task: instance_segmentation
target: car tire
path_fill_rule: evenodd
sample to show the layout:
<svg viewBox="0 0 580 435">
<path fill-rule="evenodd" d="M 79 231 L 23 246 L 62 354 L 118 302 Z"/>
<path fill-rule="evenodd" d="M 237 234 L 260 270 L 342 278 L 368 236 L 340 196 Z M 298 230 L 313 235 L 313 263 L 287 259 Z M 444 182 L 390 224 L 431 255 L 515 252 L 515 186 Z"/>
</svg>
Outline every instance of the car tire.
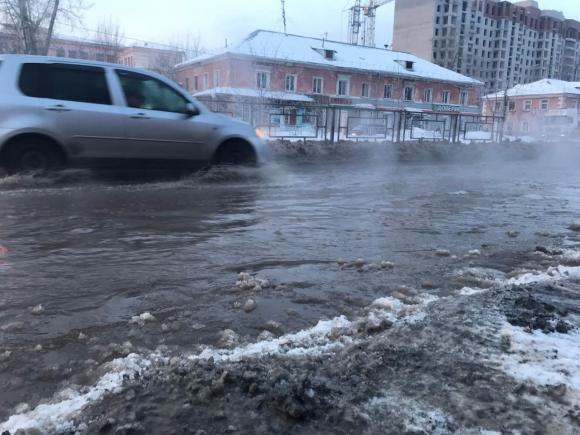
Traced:
<svg viewBox="0 0 580 435">
<path fill-rule="evenodd" d="M 13 174 L 22 173 L 27 174 L 34 173 L 32 174 L 44 173 L 56 170 L 63 167 L 64 159 L 62 154 L 58 148 L 47 140 L 40 138 L 24 138 L 17 140 L 11 144 L 7 152 L 7 169 L 9 173 Z"/>
<path fill-rule="evenodd" d="M 236 140 L 225 143 L 221 146 L 216 153 L 213 162 L 214 165 L 236 166 L 251 166 L 256 164 L 256 155 L 252 146 L 246 142 Z"/>
</svg>

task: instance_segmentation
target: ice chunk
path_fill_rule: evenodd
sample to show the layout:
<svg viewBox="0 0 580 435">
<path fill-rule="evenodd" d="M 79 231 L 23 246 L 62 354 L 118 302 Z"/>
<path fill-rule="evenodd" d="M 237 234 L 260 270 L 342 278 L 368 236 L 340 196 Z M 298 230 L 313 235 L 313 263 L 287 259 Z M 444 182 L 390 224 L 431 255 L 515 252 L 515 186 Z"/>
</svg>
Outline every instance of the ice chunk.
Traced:
<svg viewBox="0 0 580 435">
<path fill-rule="evenodd" d="M 130 319 L 129 324 L 137 324 L 138 326 L 143 327 L 146 323 L 151 322 L 155 322 L 157 319 L 149 312 L 145 312 L 138 316 L 135 316 Z"/>
<path fill-rule="evenodd" d="M 221 334 L 218 343 L 219 347 L 230 349 L 235 347 L 239 342 L 239 335 L 232 330 L 226 328 Z"/>
<path fill-rule="evenodd" d="M 244 304 L 242 308 L 246 313 L 250 313 L 256 309 L 257 307 L 257 302 L 253 299 L 248 299 Z"/>
<path fill-rule="evenodd" d="M 40 305 L 37 305 L 32 308 L 31 309 L 31 313 L 35 315 L 40 315 L 44 313 L 45 309 L 42 304 L 38 304 Z"/>
<path fill-rule="evenodd" d="M 263 289 L 269 288 L 272 286 L 268 280 L 255 277 L 245 272 L 241 272 L 238 277 L 238 281 L 236 282 L 236 286 L 242 290 L 249 290 L 260 291 Z"/>
</svg>

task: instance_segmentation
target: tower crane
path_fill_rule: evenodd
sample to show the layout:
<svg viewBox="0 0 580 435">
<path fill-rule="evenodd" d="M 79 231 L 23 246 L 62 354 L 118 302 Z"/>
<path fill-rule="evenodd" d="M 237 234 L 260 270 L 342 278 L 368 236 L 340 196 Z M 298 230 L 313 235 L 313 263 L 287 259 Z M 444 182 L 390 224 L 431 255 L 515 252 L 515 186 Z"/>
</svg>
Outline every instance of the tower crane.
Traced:
<svg viewBox="0 0 580 435">
<path fill-rule="evenodd" d="M 376 47 L 376 15 L 377 9 L 394 1 L 395 0 L 366 0 L 366 4 L 362 4 L 361 0 L 356 0 L 355 5 L 350 8 L 350 29 L 349 42 L 352 44 L 358 45 L 360 39 L 362 39 L 362 45 L 372 47 Z M 364 15 L 366 24 L 362 38 L 360 36 L 360 31 L 362 26 L 361 15 Z"/>
</svg>

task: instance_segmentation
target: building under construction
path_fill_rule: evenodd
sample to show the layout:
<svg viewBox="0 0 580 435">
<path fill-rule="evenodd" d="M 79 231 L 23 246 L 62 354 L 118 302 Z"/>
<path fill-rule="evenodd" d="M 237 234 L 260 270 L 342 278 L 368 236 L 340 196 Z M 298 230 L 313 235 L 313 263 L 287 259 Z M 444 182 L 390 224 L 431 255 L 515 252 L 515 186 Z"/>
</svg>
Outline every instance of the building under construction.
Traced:
<svg viewBox="0 0 580 435">
<path fill-rule="evenodd" d="M 487 91 L 504 90 L 518 84 L 528 83 L 547 78 L 580 81 L 580 22 L 566 18 L 562 12 L 539 9 L 537 2 L 531 0 L 515 2 L 492 0 L 396 0 L 395 12 L 394 49 L 411 52 L 429 61 L 485 82 Z"/>
<path fill-rule="evenodd" d="M 394 1 L 394 0 L 364 0 L 355 0 L 355 4 L 349 9 L 349 32 L 348 43 L 355 45 L 361 45 L 371 47 L 376 47 L 376 25 L 377 9 Z"/>
</svg>

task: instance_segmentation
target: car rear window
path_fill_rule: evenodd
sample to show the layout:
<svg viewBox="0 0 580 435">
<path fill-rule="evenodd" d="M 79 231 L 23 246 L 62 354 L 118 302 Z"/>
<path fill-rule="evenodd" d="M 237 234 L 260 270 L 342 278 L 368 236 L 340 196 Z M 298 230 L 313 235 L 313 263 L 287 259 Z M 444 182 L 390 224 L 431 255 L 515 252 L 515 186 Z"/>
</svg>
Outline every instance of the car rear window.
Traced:
<svg viewBox="0 0 580 435">
<path fill-rule="evenodd" d="M 32 97 L 108 105 L 112 105 L 104 69 L 97 67 L 57 64 L 49 64 L 29 63 L 23 65 L 19 82 L 20 89 L 26 95 Z"/>
</svg>

